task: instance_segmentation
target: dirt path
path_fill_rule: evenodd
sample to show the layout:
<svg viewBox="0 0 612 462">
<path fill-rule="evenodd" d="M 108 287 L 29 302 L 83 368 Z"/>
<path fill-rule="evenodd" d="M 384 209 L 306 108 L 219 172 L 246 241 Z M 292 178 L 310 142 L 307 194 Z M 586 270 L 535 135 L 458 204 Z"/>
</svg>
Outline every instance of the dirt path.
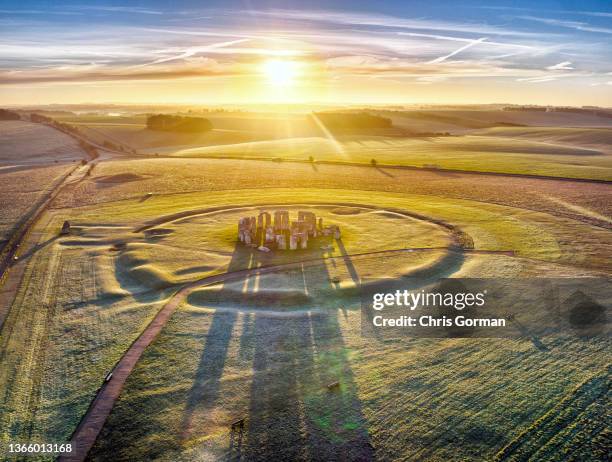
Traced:
<svg viewBox="0 0 612 462">
<path fill-rule="evenodd" d="M 3 248 L 0 254 L 0 331 L 11 306 L 27 265 L 27 259 L 21 260 L 19 255 L 28 254 L 36 247 L 41 235 L 33 231 L 36 225 L 54 200 L 65 188 L 82 180 L 90 166 L 86 164 L 77 166 L 69 171 L 53 189 L 46 193 L 42 201 L 30 214 L 28 218 L 20 225 Z"/>
</svg>

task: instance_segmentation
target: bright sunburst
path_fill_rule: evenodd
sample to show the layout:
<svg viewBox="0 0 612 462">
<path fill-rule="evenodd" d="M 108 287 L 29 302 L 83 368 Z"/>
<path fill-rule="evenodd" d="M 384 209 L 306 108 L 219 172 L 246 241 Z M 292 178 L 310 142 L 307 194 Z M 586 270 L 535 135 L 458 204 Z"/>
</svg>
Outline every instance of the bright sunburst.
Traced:
<svg viewBox="0 0 612 462">
<path fill-rule="evenodd" d="M 262 73 L 271 84 L 283 86 L 291 86 L 299 73 L 299 64 L 294 61 L 273 59 L 263 62 L 261 69 Z"/>
</svg>

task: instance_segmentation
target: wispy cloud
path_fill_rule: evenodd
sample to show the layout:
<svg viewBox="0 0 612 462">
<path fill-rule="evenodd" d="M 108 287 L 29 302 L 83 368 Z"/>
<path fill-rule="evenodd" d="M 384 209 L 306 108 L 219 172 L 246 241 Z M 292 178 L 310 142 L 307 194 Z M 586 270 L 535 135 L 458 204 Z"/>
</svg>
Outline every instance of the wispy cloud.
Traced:
<svg viewBox="0 0 612 462">
<path fill-rule="evenodd" d="M 545 69 L 552 70 L 571 70 L 575 68 L 570 65 L 573 64 L 569 61 L 564 61 L 557 64 L 549 66 Z"/>
<path fill-rule="evenodd" d="M 517 16 L 518 19 L 537 22 L 553 26 L 577 30 L 580 31 L 597 33 L 612 34 L 612 29 L 604 27 L 594 26 L 584 22 L 578 21 L 563 20 L 559 19 L 538 17 L 534 16 Z"/>
<path fill-rule="evenodd" d="M 7 14 L 20 16 L 23 15 L 60 15 L 69 16 L 86 14 L 87 12 L 110 13 L 138 14 L 147 15 L 154 15 L 159 16 L 164 14 L 164 11 L 134 6 L 88 5 L 62 5 L 55 8 L 51 7 L 43 9 L 0 9 L 0 14 Z"/>
<path fill-rule="evenodd" d="M 14 23 L 0 24 L 0 85 L 26 85 L 86 82 L 161 81 L 179 79 L 203 79 L 219 77 L 244 77 L 253 75 L 262 61 L 272 56 L 298 60 L 318 70 L 313 82 L 343 82 L 345 78 L 360 80 L 362 87 L 369 88 L 373 79 L 396 85 L 451 85 L 457 80 L 485 81 L 489 86 L 519 85 L 513 82 L 535 83 L 550 82 L 571 77 L 588 88 L 589 84 L 610 81 L 605 65 L 609 60 L 610 45 L 601 41 L 593 43 L 592 33 L 584 27 L 607 28 L 582 22 L 543 18 L 537 14 L 522 17 L 524 21 L 498 21 L 496 25 L 470 20 L 463 14 L 451 20 L 358 13 L 350 11 L 274 10 L 223 10 L 203 9 L 188 13 L 180 10 L 162 11 L 153 7 L 100 5 L 67 5 L 61 10 L 76 15 L 87 14 L 88 22 L 58 16 L 22 18 L 8 15 L 6 20 L 18 20 Z M 547 25 L 562 27 L 565 31 L 552 33 Z"/>
<path fill-rule="evenodd" d="M 4 84 L 45 83 L 62 83 L 107 81 L 112 82 L 136 80 L 162 80 L 201 77 L 223 77 L 245 74 L 238 67 L 217 66 L 214 61 L 209 60 L 209 65 L 205 67 L 199 65 L 179 68 L 158 68 L 146 70 L 106 69 L 101 68 L 97 70 L 85 70 L 81 68 L 77 70 L 65 69 L 38 70 L 21 73 L 7 72 L 0 72 L 0 81 Z"/>
<path fill-rule="evenodd" d="M 554 81 L 556 80 L 570 78 L 579 78 L 590 77 L 594 74 L 589 72 L 585 72 L 578 75 L 575 73 L 551 74 L 542 74 L 535 76 L 531 77 L 519 78 L 515 81 L 522 82 L 537 83 Z"/>
<path fill-rule="evenodd" d="M 281 19 L 288 19 L 353 26 L 372 26 L 384 28 L 421 30 L 456 32 L 472 34 L 484 34 L 506 36 L 533 37 L 540 35 L 529 32 L 521 31 L 480 23 L 471 23 L 447 21 L 418 18 L 406 18 L 386 15 L 351 13 L 347 12 L 327 11 L 272 10 L 270 11 L 252 11 L 244 12 L 253 15 Z"/>
<path fill-rule="evenodd" d="M 123 6 L 101 5 L 77 5 L 73 7 L 76 10 L 95 11 L 113 13 L 131 13 L 135 14 L 156 15 L 163 15 L 164 11 L 134 6 Z"/>
<path fill-rule="evenodd" d="M 552 76 L 533 77 L 527 78 L 521 78 L 515 80 L 518 82 L 542 83 L 547 82 L 554 81 L 558 80 L 561 76 L 554 76 L 550 75 Z"/>
<path fill-rule="evenodd" d="M 582 11 L 577 13 L 579 13 L 579 14 L 597 17 L 603 17 L 607 18 L 612 17 L 612 13 L 608 12 L 600 12 L 586 11 Z"/>
<path fill-rule="evenodd" d="M 28 9 L 18 10 L 0 9 L 0 14 L 20 16 L 25 15 L 43 15 L 47 16 L 60 15 L 67 16 L 82 15 L 82 12 L 74 11 L 70 11 L 63 9 Z"/>
<path fill-rule="evenodd" d="M 435 34 L 431 34 L 408 32 L 397 32 L 398 35 L 404 36 L 415 37 L 430 38 L 438 40 L 445 40 L 450 41 L 472 43 L 474 39 L 462 37 L 443 35 Z M 529 45 L 505 42 L 492 41 L 487 39 L 486 43 L 487 45 L 504 47 L 517 48 L 528 49 L 532 50 L 537 48 L 536 47 Z"/>
</svg>

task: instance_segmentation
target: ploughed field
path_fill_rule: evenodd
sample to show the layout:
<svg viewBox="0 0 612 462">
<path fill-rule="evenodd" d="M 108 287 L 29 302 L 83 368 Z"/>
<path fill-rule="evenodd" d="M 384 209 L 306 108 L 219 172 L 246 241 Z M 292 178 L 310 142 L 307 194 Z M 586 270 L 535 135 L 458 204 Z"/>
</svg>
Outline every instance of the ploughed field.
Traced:
<svg viewBox="0 0 612 462">
<path fill-rule="evenodd" d="M 44 199 L 45 195 L 57 185 L 65 175 L 73 169 L 75 164 L 56 164 L 44 166 L 12 167 L 0 168 L 0 188 L 2 192 L 0 199 L 0 249 L 10 237 L 20 222 L 26 218 L 35 205 Z"/>
<path fill-rule="evenodd" d="M 0 163 L 5 164 L 17 164 L 21 165 L 33 163 L 38 164 L 42 163 L 79 161 L 83 158 L 83 154 L 75 140 L 65 134 L 45 125 L 21 121 L 0 121 Z"/>
<path fill-rule="evenodd" d="M 610 185 L 606 184 L 352 166 L 213 159 L 140 159 L 100 162 L 89 177 L 65 188 L 43 217 L 21 256 L 28 265 L 0 334 L 0 445 L 10 440 L 67 441 L 111 369 L 157 313 L 186 283 L 194 285 L 160 334 L 139 360 L 90 454 L 89 460 L 219 460 L 245 458 L 251 460 L 319 460 L 327 458 L 398 460 L 522 460 L 529 457 L 576 460 L 601 460 L 606 451 L 606 429 L 592 422 L 604 422 L 610 345 L 609 338 L 582 339 L 558 334 L 533 339 L 402 339 L 386 343 L 362 336 L 357 287 L 367 281 L 395 279 L 416 274 L 429 277 L 557 277 L 610 276 Z M 307 250 L 265 253 L 236 243 L 238 217 L 281 208 L 313 211 L 327 223 L 340 225 L 342 239 L 318 242 Z M 238 276 L 206 286 L 207 277 L 226 274 Z M 57 236 L 65 219 L 72 223 L 71 235 Z M 231 431 L 231 422 L 244 417 L 244 429 Z M 331 392 L 326 385 L 339 382 Z"/>
<path fill-rule="evenodd" d="M 0 121 L 0 250 L 15 230 L 30 214 L 76 165 L 84 156 L 83 152 L 72 138 L 54 129 L 38 124 L 20 121 Z"/>
</svg>

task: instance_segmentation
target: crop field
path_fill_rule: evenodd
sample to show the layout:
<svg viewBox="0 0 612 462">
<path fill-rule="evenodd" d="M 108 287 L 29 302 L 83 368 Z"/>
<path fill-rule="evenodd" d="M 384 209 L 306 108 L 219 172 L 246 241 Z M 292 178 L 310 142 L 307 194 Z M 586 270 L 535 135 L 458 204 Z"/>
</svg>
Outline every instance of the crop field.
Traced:
<svg viewBox="0 0 612 462">
<path fill-rule="evenodd" d="M 610 133 L 610 119 L 593 116 L 560 113 L 528 114 L 509 111 L 453 111 L 393 113 L 382 111 L 381 115 L 391 117 L 396 127 L 390 135 L 383 132 L 334 134 L 319 126 L 304 115 L 214 114 L 208 116 L 214 127 L 212 131 L 201 134 L 161 133 L 145 129 L 144 117 L 73 116 L 60 119 L 78 125 L 83 133 L 99 143 L 106 141 L 122 143 L 146 155 L 167 155 L 181 157 L 228 157 L 307 161 L 311 157 L 318 161 L 328 161 L 344 163 L 369 163 L 373 158 L 381 165 L 442 168 L 449 169 L 611 180 L 612 163 L 609 149 Z M 420 133 L 447 132 L 453 136 L 414 136 Z M 498 124 L 531 125 L 527 127 L 506 127 Z"/>
<path fill-rule="evenodd" d="M 21 165 L 31 163 L 40 163 L 63 162 L 81 160 L 83 155 L 76 141 L 72 138 L 52 128 L 43 125 L 20 121 L 0 121 L 0 158 L 0 163 Z"/>
<path fill-rule="evenodd" d="M 377 168 L 357 166 L 294 164 L 263 161 L 242 161 L 218 159 L 170 159 L 166 158 L 105 162 L 97 165 L 92 176 L 58 199 L 58 207 L 77 207 L 129 199 L 130 208 L 147 206 L 147 193 L 171 194 L 225 189 L 288 188 L 292 187 L 330 189 L 339 188 L 439 196 L 458 199 L 466 199 L 553 213 L 609 227 L 612 205 L 608 199 L 609 186 L 605 184 L 581 183 L 557 180 L 543 180 L 457 173 Z"/>
<path fill-rule="evenodd" d="M 233 114 L 213 113 L 203 115 L 211 120 L 214 130 L 204 133 L 186 133 L 158 132 L 146 129 L 146 117 L 142 115 L 107 116 L 101 115 L 79 115 L 58 117 L 58 120 L 77 126 L 87 136 L 99 143 L 106 141 L 123 143 L 146 154 L 170 154 L 182 149 L 197 147 L 241 143 L 262 140 L 290 138 L 296 136 L 317 136 L 321 131 L 305 115 L 243 114 Z"/>
<path fill-rule="evenodd" d="M 610 147 L 612 144 L 612 128 L 598 128 L 536 127 L 498 127 L 476 132 L 476 134 L 481 135 L 499 137 L 507 137 L 519 139 L 525 139 L 554 144 L 580 146 L 596 150 L 610 154 Z"/>
<path fill-rule="evenodd" d="M 406 119 L 405 123 L 416 120 L 431 123 L 443 123 L 461 128 L 479 129 L 480 128 L 505 125 L 549 127 L 610 127 L 610 118 L 598 116 L 594 114 L 565 112 L 523 111 L 503 111 L 495 109 L 455 109 L 437 110 L 433 108 L 417 111 L 381 111 L 385 115 L 394 115 Z"/>
<path fill-rule="evenodd" d="M 48 166 L 37 166 L 0 168 L 0 188 L 3 192 L 0 196 L 0 207 L 2 211 L 0 215 L 0 249 L 4 240 L 9 238 L 17 225 L 26 217 L 32 209 L 57 182 L 74 167 L 74 164 L 60 164 Z"/>
<path fill-rule="evenodd" d="M 52 190 L 75 166 L 74 161 L 83 157 L 82 151 L 72 138 L 54 129 L 42 125 L 19 121 L 0 121 L 0 192 L 0 241 L 0 249 L 15 229 L 44 198 L 45 194 Z"/>
<path fill-rule="evenodd" d="M 332 139 L 323 137 L 309 138 L 297 138 L 178 150 L 173 155 L 183 157 L 219 157 L 230 156 L 250 158 L 275 158 L 281 160 L 306 160 L 311 156 L 320 161 L 369 163 L 373 158 L 381 165 L 424 167 L 431 166 L 448 169 L 555 176 L 575 178 L 612 179 L 612 158 L 596 150 L 524 140 L 478 136 L 463 136 L 458 138 L 450 137 L 415 139 L 411 138 L 381 137 L 362 138 L 358 137 Z"/>
<path fill-rule="evenodd" d="M 359 287 L 407 277 L 566 278 L 610 276 L 612 212 L 609 183 L 400 168 L 386 166 L 432 164 L 477 171 L 480 164 L 502 171 L 558 172 L 558 176 L 610 179 L 606 129 L 583 128 L 485 127 L 484 119 L 469 122 L 470 135 L 423 138 L 344 136 L 333 142 L 308 135 L 284 139 L 269 131 L 238 145 L 222 145 L 214 133 L 177 140 L 165 132 L 146 138 L 140 117 L 88 116 L 77 116 L 70 122 L 138 144 L 139 149 L 167 149 L 176 157 L 101 158 L 83 179 L 64 186 L 18 253 L 25 270 L 0 333 L 0 446 L 15 440 L 68 441 L 110 373 L 164 309 L 177 303 L 160 332 L 135 363 L 87 460 L 337 460 L 340 453 L 348 460 L 517 460 L 538 459 L 597 460 L 608 451 L 605 421 L 611 346 L 608 336 L 586 339 L 559 333 L 512 339 L 379 339 L 362 335 Z M 308 249 L 267 253 L 236 242 L 238 218 L 281 209 L 310 211 L 342 230 L 342 238 L 316 237 Z M 24 170 L 13 167 L 0 170 L 3 191 L 2 224 L 8 237 L 14 219 L 73 162 Z M 240 115 L 223 116 L 226 130 L 240 130 Z M 288 143 L 299 163 L 265 160 L 277 156 L 289 161 Z M 70 234 L 58 235 L 63 221 L 71 221 Z M 310 151 L 317 160 L 332 160 L 338 164 L 306 162 Z M 36 191 L 23 190 L 28 177 L 36 182 Z M 244 429 L 231 429 L 231 422 L 245 418 Z M 232 157 L 262 157 L 221 159 L 226 149 L 236 149 Z M 597 143 L 576 148 L 586 137 Z M 266 122 L 271 128 L 279 121 L 271 116 Z M 209 142 L 216 147 L 188 147 Z"/>
</svg>

